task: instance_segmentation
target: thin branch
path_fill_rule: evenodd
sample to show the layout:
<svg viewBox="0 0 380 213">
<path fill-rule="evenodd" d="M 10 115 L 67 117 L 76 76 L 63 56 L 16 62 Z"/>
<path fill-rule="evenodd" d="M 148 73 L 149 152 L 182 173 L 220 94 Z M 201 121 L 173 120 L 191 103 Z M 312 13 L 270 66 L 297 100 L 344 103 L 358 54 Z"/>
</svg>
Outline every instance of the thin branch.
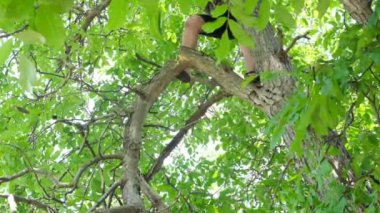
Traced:
<svg viewBox="0 0 380 213">
<path fill-rule="evenodd" d="M 51 180 L 56 184 L 57 184 L 60 182 L 49 173 L 48 172 L 37 169 L 32 168 L 28 168 L 13 175 L 0 177 L 0 184 L 7 182 L 9 182 L 16 179 L 24 176 L 29 174 L 30 173 L 41 174 L 47 177 Z"/>
<path fill-rule="evenodd" d="M 372 180 L 372 181 L 378 185 L 380 185 L 380 180 L 378 179 L 373 175 L 369 175 L 369 176 Z"/>
<path fill-rule="evenodd" d="M 107 197 L 115 191 L 117 187 L 121 186 L 123 182 L 121 179 L 120 181 L 114 182 L 111 186 L 101 197 L 89 211 L 90 212 L 91 212 L 95 211 L 97 207 L 98 207 L 104 202 Z"/>
<path fill-rule="evenodd" d="M 175 129 L 162 125 L 158 124 L 145 124 L 144 127 L 151 128 L 159 128 L 169 131 L 175 131 Z"/>
<path fill-rule="evenodd" d="M 307 32 L 301 35 L 296 36 L 292 41 L 289 46 L 285 49 L 285 53 L 288 53 L 294 46 L 297 42 L 299 40 L 303 38 L 310 39 L 307 35 L 311 33 L 308 31 Z"/>
<path fill-rule="evenodd" d="M 149 182 L 153 177 L 161 168 L 163 164 L 164 161 L 179 144 L 188 131 L 190 129 L 204 116 L 207 111 L 211 106 L 224 98 L 228 96 L 229 95 L 223 92 L 220 92 L 212 97 L 204 103 L 199 106 L 198 105 L 198 110 L 187 120 L 185 126 L 181 129 L 178 132 L 168 144 L 160 154 L 153 165 L 148 171 L 146 175 L 144 175 L 147 182 Z"/>
<path fill-rule="evenodd" d="M 137 59 L 145 63 L 153 66 L 157 68 L 162 68 L 162 66 L 145 58 L 139 54 L 137 52 L 135 55 Z"/>
<path fill-rule="evenodd" d="M 89 162 L 85 164 L 82 165 L 79 169 L 71 182 L 72 183 L 63 183 L 61 182 L 48 172 L 32 168 L 26 169 L 16 174 L 9 176 L 0 177 L 0 184 L 2 183 L 11 181 L 24 176 L 30 173 L 38 174 L 42 174 L 52 180 L 57 188 L 70 188 L 74 189 L 77 188 L 80 179 L 83 173 L 91 166 L 101 161 L 118 159 L 119 160 L 123 160 L 123 155 L 119 154 L 115 154 L 111 155 L 106 155 L 101 157 L 97 157 L 93 159 Z"/>
<path fill-rule="evenodd" d="M 71 182 L 72 183 L 60 183 L 55 187 L 60 188 L 73 188 L 73 189 L 77 188 L 79 181 L 83 173 L 91 166 L 98 163 L 98 162 L 108 160 L 114 160 L 118 159 L 119 160 L 123 160 L 123 155 L 119 154 L 115 154 L 111 155 L 105 155 L 101 157 L 97 157 L 93 159 L 87 163 L 82 165 L 79 169 Z"/>
<path fill-rule="evenodd" d="M 68 73 L 65 77 L 64 82 L 60 85 L 54 90 L 44 94 L 38 94 L 34 92 L 34 94 L 36 97 L 36 101 L 40 100 L 38 99 L 43 99 L 49 97 L 49 96 L 54 94 L 58 92 L 64 87 L 65 87 L 71 78 L 73 70 L 73 66 L 72 68 L 71 66 L 72 70 L 71 68 Z M 35 59 L 32 56 L 33 60 Z M 37 64 L 36 62 L 35 60 L 35 64 Z"/>
<path fill-rule="evenodd" d="M 343 129 L 340 134 L 341 136 L 345 134 L 347 130 L 352 124 L 355 118 L 354 112 L 355 106 L 357 102 L 355 100 L 350 106 L 348 111 L 347 114 L 345 122 Z"/>
<path fill-rule="evenodd" d="M 145 95 L 144 91 L 142 91 L 136 88 L 134 88 L 128 84 L 129 85 L 125 86 L 129 91 L 133 92 L 138 95 L 142 98 L 145 98 L 146 97 L 146 93 Z"/>
<path fill-rule="evenodd" d="M 153 190 L 142 176 L 139 176 L 140 185 L 143 193 L 146 195 L 156 209 L 156 211 L 162 213 L 166 213 L 170 212 L 169 209 L 169 207 L 164 203 L 159 195 Z"/>
<path fill-rule="evenodd" d="M 369 66 L 369 70 L 373 77 L 377 80 L 378 84 L 380 84 L 380 79 L 372 70 L 372 68 L 373 62 L 370 68 Z"/>
<path fill-rule="evenodd" d="M 41 202 L 37 200 L 29 198 L 21 197 L 22 196 L 13 195 L 14 198 L 16 202 L 20 202 L 28 204 L 36 207 L 40 209 L 42 209 L 50 213 L 57 212 L 56 210 L 48 205 Z M 10 195 L 11 194 L 0 194 L 0 197 L 3 198 L 7 199 Z"/>
<path fill-rule="evenodd" d="M 175 190 L 178 194 L 178 196 L 182 197 L 182 198 L 187 206 L 189 210 L 189 212 L 193 213 L 194 212 L 195 212 L 190 202 L 186 196 L 186 194 L 184 194 L 171 182 L 170 178 L 166 175 L 164 175 L 165 180 L 167 184 Z M 177 203 L 175 202 L 171 205 L 175 205 Z M 178 201 L 177 198 L 176 201 Z M 187 196 L 189 196 L 188 194 Z"/>
<path fill-rule="evenodd" d="M 5 38 L 21 32 L 28 28 L 29 25 L 24 25 L 23 27 L 11 33 L 7 33 L 7 34 L 0 35 L 0 38 Z"/>
</svg>

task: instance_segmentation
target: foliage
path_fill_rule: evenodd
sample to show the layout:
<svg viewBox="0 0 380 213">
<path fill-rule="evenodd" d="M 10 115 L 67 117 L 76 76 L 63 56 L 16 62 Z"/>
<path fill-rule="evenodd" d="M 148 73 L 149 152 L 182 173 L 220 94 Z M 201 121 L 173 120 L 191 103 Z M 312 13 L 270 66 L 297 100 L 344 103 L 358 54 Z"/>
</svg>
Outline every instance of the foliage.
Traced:
<svg viewBox="0 0 380 213">
<path fill-rule="evenodd" d="M 229 5 L 220 6 L 212 15 L 223 14 L 228 8 L 240 23 L 261 30 L 270 22 L 277 28 L 286 49 L 295 37 L 308 31 L 308 38 L 301 39 L 289 52 L 294 68 L 293 76 L 297 81 L 297 89 L 284 108 L 275 118 L 269 119 L 257 109 L 235 97 L 226 98 L 215 104 L 196 124 L 166 161 L 162 170 L 149 182 L 174 212 L 269 212 L 332 212 L 355 211 L 360 208 L 368 212 L 377 212 L 379 208 L 380 166 L 380 64 L 380 1 L 373 1 L 374 12 L 367 26 L 355 25 L 338 0 L 263 0 L 258 18 L 250 16 L 259 0 L 231 0 Z M 141 87 L 160 71 L 160 67 L 177 57 L 184 20 L 191 14 L 200 13 L 207 0 L 128 0 L 97 1 L 57 0 L 1 0 L 0 8 L 0 194 L 11 194 L 37 200 L 63 212 L 85 212 L 91 209 L 112 184 L 120 179 L 123 173 L 122 159 L 117 156 L 123 153 L 123 129 Z M 190 84 L 173 81 L 150 110 L 145 123 L 140 169 L 143 174 L 147 173 L 160 153 L 203 103 L 218 92 L 220 88 L 196 82 Z M 204 27 L 205 31 L 212 31 L 227 21 L 238 41 L 231 41 L 224 35 L 221 41 L 200 37 L 200 51 L 232 65 L 237 73 L 244 74 L 243 61 L 236 60 L 237 52 L 235 45 L 239 42 L 251 47 L 255 46 L 237 22 L 223 18 Z M 328 138 L 331 130 L 337 132 L 350 156 L 348 168 L 353 168 L 356 183 L 346 183 L 336 176 L 326 155 L 341 157 L 340 152 L 332 143 L 326 143 L 319 156 L 314 156 L 301 143 L 309 137 L 307 131 L 310 127 L 322 138 Z M 289 150 L 281 139 L 285 125 L 295 125 L 296 139 Z M 101 206 L 118 206 L 122 201 L 122 191 L 119 187 Z M 303 155 L 314 162 L 308 167 L 298 169 L 293 157 Z M 35 206 L 18 202 L 18 212 L 33 212 Z M 0 209 L 9 209 L 7 200 L 0 196 Z M 9 181 L 1 177 L 9 177 L 22 171 L 29 171 Z M 83 171 L 78 182 L 73 181 L 79 170 Z M 308 183 L 304 176 L 313 177 L 314 184 Z M 338 177 L 350 176 L 348 169 Z M 65 188 L 62 183 L 76 183 Z M 205 76 L 198 77 L 207 80 Z"/>
</svg>

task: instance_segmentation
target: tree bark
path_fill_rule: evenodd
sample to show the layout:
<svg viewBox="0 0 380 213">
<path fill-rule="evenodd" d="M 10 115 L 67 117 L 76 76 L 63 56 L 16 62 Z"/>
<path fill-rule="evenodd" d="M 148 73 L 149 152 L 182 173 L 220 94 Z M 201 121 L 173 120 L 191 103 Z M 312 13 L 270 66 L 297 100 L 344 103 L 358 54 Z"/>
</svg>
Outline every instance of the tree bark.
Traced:
<svg viewBox="0 0 380 213">
<path fill-rule="evenodd" d="M 371 8 L 371 0 L 341 0 L 342 3 L 347 11 L 349 12 L 350 16 L 360 24 L 366 24 L 368 21 L 373 12 Z"/>
<path fill-rule="evenodd" d="M 182 48 L 177 64 L 170 63 L 162 69 L 161 73 L 152 80 L 143 90 L 144 94 L 137 97 L 134 108 L 135 110 L 127 124 L 124 131 L 124 141 L 125 155 L 124 159 L 125 177 L 126 183 L 123 190 L 123 197 L 126 205 L 143 211 L 143 203 L 140 196 L 140 188 L 141 184 L 147 187 L 146 183 L 141 181 L 138 166 L 140 156 L 142 128 L 147 112 L 161 93 L 176 75 L 186 68 L 193 67 L 211 77 L 229 94 L 234 95 L 253 104 L 256 107 L 263 110 L 270 119 L 281 110 L 286 102 L 288 97 L 293 93 L 295 86 L 295 81 L 291 77 L 290 73 L 294 70 L 286 51 L 283 51 L 282 42 L 276 37 L 272 26 L 269 24 L 263 31 L 257 31 L 252 28 L 245 28 L 246 31 L 256 43 L 256 48 L 251 50 L 254 60 L 256 70 L 258 73 L 265 71 L 278 73 L 278 78 L 273 79 L 259 84 L 251 84 L 243 88 L 242 85 L 243 79 L 236 74 L 231 70 L 216 65 L 214 60 L 202 55 L 195 51 L 187 48 Z M 360 23 L 367 23 L 372 11 L 367 0 L 341 0 L 345 7 L 356 21 Z M 320 149 L 323 144 L 323 140 L 309 129 L 309 137 L 303 141 L 304 145 L 313 153 L 315 159 L 319 159 Z M 283 138 L 284 142 L 290 147 L 295 138 L 295 134 L 292 126 L 286 126 Z M 301 157 L 298 161 L 299 167 L 307 160 Z M 157 199 L 156 194 L 152 193 L 152 200 Z M 160 203 L 162 210 L 166 208 L 164 204 Z M 340 148 L 344 148 L 344 143 L 340 143 Z M 349 161 L 349 157 L 345 157 L 343 161 Z M 346 166 L 349 162 L 343 162 Z M 347 154 L 342 152 L 342 156 Z M 330 164 L 335 164 L 331 160 Z"/>
<path fill-rule="evenodd" d="M 136 209 L 136 212 L 144 212 L 144 206 L 140 194 L 141 185 L 139 167 L 140 153 L 142 141 L 142 134 L 144 121 L 150 108 L 165 88 L 174 78 L 178 74 L 183 70 L 186 64 L 169 63 L 164 67 L 163 67 L 160 73 L 152 79 L 152 80 L 142 91 L 143 94 L 140 94 L 136 99 L 134 107 L 134 111 L 131 116 L 124 129 L 124 148 L 125 152 L 124 161 L 124 174 L 125 184 L 123 190 L 123 200 L 126 206 Z"/>
</svg>

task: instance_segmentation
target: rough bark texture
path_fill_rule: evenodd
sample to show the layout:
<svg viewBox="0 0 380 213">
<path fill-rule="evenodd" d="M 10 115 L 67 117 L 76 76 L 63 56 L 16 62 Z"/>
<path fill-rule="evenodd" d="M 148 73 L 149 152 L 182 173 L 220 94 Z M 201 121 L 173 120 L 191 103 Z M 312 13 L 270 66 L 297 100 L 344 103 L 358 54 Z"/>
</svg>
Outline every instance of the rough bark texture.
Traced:
<svg viewBox="0 0 380 213">
<path fill-rule="evenodd" d="M 137 97 L 135 104 L 134 111 L 129 120 L 124 132 L 125 137 L 124 146 L 126 153 L 124 158 L 125 176 L 126 183 L 123 190 L 123 195 L 124 201 L 127 206 L 123 208 L 122 212 L 130 212 L 125 209 L 133 209 L 133 212 L 143 211 L 143 204 L 140 194 L 140 187 L 143 187 L 143 191 L 155 206 L 161 211 L 165 212 L 169 211 L 159 198 L 159 197 L 141 177 L 138 167 L 140 156 L 142 128 L 147 112 L 161 93 L 176 75 L 186 68 L 192 67 L 200 71 L 213 78 L 222 88 L 226 93 L 236 96 L 251 103 L 265 112 L 271 118 L 280 111 L 286 102 L 287 98 L 293 93 L 295 82 L 288 74 L 294 70 L 291 63 L 279 40 L 276 36 L 272 26 L 269 24 L 263 31 L 256 31 L 250 28 L 245 29 L 255 42 L 257 47 L 252 52 L 256 71 L 260 73 L 264 71 L 276 72 L 279 77 L 259 84 L 251 84 L 243 88 L 242 83 L 243 79 L 231 70 L 221 66 L 217 66 L 214 60 L 202 55 L 196 51 L 183 47 L 177 63 L 169 63 L 143 90 L 144 94 Z M 345 7 L 356 21 L 360 23 L 367 23 L 372 12 L 369 1 L 365 0 L 341 0 Z M 323 140 L 317 136 L 310 129 L 308 139 L 303 141 L 305 148 L 312 150 L 312 155 L 319 160 L 320 150 Z M 286 126 L 283 138 L 285 143 L 290 146 L 295 137 L 294 129 L 290 126 Z M 337 143 L 342 151 L 342 161 L 349 161 L 349 157 L 344 147 L 344 143 Z M 305 157 L 298 160 L 299 167 L 303 163 L 307 163 Z M 337 165 L 336 160 L 332 159 L 330 164 Z M 338 162 L 343 167 L 348 162 Z M 334 138 L 340 141 L 342 139 Z M 348 179 L 354 179 L 353 176 Z"/>
<path fill-rule="evenodd" d="M 283 106 L 287 97 L 292 94 L 294 87 L 294 81 L 288 73 L 293 71 L 293 68 L 287 55 L 282 46 L 280 40 L 276 37 L 272 26 L 269 23 L 266 28 L 260 32 L 256 31 L 251 28 L 246 28 L 246 30 L 256 42 L 256 48 L 251 51 L 254 60 L 255 70 L 260 73 L 264 71 L 271 72 L 275 72 L 279 75 L 277 78 L 268 82 L 264 82 L 261 87 L 254 88 L 251 92 L 250 97 L 254 104 L 262 108 L 267 115 L 271 117 L 278 113 Z"/>
<path fill-rule="evenodd" d="M 366 24 L 368 21 L 373 12 L 371 8 L 371 0 L 341 0 L 341 1 L 345 8 L 349 13 L 352 18 L 356 20 L 359 24 Z"/>
</svg>

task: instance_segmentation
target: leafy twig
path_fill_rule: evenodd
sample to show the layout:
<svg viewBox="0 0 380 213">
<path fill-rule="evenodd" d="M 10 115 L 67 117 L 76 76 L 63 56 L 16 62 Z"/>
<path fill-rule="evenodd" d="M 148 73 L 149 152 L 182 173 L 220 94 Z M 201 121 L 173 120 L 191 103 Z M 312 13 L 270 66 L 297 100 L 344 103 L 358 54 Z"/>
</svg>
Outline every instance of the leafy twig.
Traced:
<svg viewBox="0 0 380 213">
<path fill-rule="evenodd" d="M 96 208 L 100 206 L 100 204 L 104 202 L 106 198 L 110 195 L 115 191 L 117 187 L 121 186 L 123 183 L 123 181 L 121 180 L 118 181 L 113 183 L 111 186 L 101 197 L 89 211 L 90 212 L 92 212 L 96 210 Z"/>
<path fill-rule="evenodd" d="M 7 33 L 7 34 L 0 35 L 0 38 L 5 38 L 21 32 L 28 28 L 29 25 L 24 25 L 23 27 L 11 33 Z"/>
<path fill-rule="evenodd" d="M 297 41 L 303 38 L 311 39 L 308 36 L 309 33 L 311 32 L 307 31 L 307 32 L 301 35 L 296 36 L 292 41 L 289 46 L 285 49 L 285 53 L 288 53 L 291 49 L 292 48 L 293 48 Z"/>
<path fill-rule="evenodd" d="M 20 202 L 28 204 L 36 207 L 40 209 L 42 209 L 50 213 L 55 213 L 58 211 L 48 205 L 41 202 L 37 200 L 29 198 L 21 197 L 22 196 L 13 195 L 14 198 L 16 202 Z M 1 199 L 2 198 L 6 198 L 7 199 L 10 195 L 11 194 L 0 194 Z"/>
<path fill-rule="evenodd" d="M 176 148 L 183 138 L 188 131 L 190 129 L 200 120 L 211 106 L 222 99 L 228 96 L 225 92 L 220 92 L 199 106 L 198 105 L 198 110 L 187 120 L 185 126 L 181 129 L 178 132 L 168 144 L 160 154 L 158 158 L 156 160 L 153 165 L 148 171 L 146 175 L 144 175 L 147 182 L 149 182 L 153 177 L 161 168 L 165 159 L 169 156 L 172 151 Z"/>
<path fill-rule="evenodd" d="M 70 188 L 74 189 L 77 188 L 79 181 L 83 173 L 91 166 L 101 161 L 108 160 L 114 160 L 118 159 L 121 160 L 123 159 L 123 155 L 119 154 L 115 154 L 111 155 L 105 155 L 101 157 L 97 157 L 92 159 L 92 160 L 87 163 L 83 164 L 79 169 L 73 179 L 70 183 L 60 183 L 55 186 L 58 188 Z"/>
</svg>

